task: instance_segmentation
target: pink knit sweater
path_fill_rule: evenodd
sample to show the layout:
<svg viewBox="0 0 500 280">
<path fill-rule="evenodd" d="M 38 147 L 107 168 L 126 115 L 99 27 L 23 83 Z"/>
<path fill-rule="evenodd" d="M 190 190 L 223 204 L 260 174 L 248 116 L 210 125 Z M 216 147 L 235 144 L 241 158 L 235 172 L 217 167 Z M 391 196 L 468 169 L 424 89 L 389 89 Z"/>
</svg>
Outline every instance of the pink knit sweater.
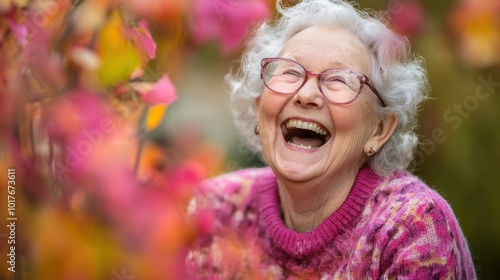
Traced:
<svg viewBox="0 0 500 280">
<path fill-rule="evenodd" d="M 198 242 L 196 247 L 189 255 L 188 262 L 201 279 L 475 279 L 476 275 L 467 243 L 450 207 L 442 197 L 408 172 L 400 171 L 382 179 L 368 168 L 361 169 L 346 200 L 338 210 L 312 231 L 307 233 L 298 233 L 286 227 L 282 220 L 277 189 L 276 177 L 269 168 L 240 170 L 208 181 L 201 186 L 199 194 L 190 206 L 193 213 L 213 213 L 215 217 L 215 231 Z"/>
</svg>

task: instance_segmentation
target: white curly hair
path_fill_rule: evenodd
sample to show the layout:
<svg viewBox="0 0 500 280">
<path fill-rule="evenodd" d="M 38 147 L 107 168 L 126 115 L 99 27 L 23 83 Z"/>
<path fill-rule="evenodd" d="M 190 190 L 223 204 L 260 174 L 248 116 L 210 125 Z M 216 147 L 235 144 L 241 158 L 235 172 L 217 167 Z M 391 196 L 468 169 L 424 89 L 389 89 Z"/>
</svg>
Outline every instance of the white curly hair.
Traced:
<svg viewBox="0 0 500 280">
<path fill-rule="evenodd" d="M 400 169 L 407 169 L 413 159 L 414 153 L 418 140 L 415 130 L 417 125 L 417 115 L 420 104 L 427 98 L 428 88 L 428 81 L 422 58 L 411 54 L 408 40 L 387 27 L 381 15 L 371 16 L 369 12 L 357 10 L 352 3 L 339 0 L 304 0 L 292 7 L 286 7 L 278 0 L 276 7 L 281 16 L 276 20 L 262 23 L 254 32 L 247 43 L 238 71 L 232 71 L 226 75 L 225 80 L 230 92 L 231 108 L 237 126 L 243 137 L 256 152 L 261 152 L 260 140 L 254 132 L 256 125 L 256 115 L 253 104 L 254 100 L 262 94 L 264 86 L 260 76 L 260 63 L 262 58 L 279 56 L 288 40 L 297 33 L 311 26 L 318 25 L 344 28 L 356 35 L 370 50 L 372 69 L 371 80 L 380 93 L 388 107 L 374 106 L 377 114 L 397 114 L 398 124 L 390 139 L 379 150 L 377 155 L 368 161 L 372 169 L 379 175 L 385 175 Z"/>
</svg>

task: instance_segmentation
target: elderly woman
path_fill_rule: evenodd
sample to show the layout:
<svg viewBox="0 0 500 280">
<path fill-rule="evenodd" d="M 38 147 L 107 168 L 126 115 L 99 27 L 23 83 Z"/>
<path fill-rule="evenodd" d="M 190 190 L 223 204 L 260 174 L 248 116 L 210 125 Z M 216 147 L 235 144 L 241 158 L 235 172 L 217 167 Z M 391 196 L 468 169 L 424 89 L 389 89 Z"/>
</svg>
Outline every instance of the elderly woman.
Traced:
<svg viewBox="0 0 500 280">
<path fill-rule="evenodd" d="M 204 182 L 199 194 L 190 206 L 194 213 L 214 212 L 215 224 L 213 232 L 201 240 L 189 256 L 188 261 L 202 278 L 244 279 L 475 279 L 475 272 L 466 240 L 449 205 L 440 195 L 406 170 L 412 159 L 417 140 L 415 129 L 419 104 L 426 98 L 427 82 L 421 60 L 410 55 L 407 40 L 396 34 L 378 20 L 358 11 L 345 1 L 305 0 L 288 9 L 277 4 L 281 17 L 274 23 L 263 23 L 251 39 L 243 58 L 240 71 L 227 76 L 237 124 L 246 140 L 262 154 L 269 167 L 241 170 Z"/>
</svg>

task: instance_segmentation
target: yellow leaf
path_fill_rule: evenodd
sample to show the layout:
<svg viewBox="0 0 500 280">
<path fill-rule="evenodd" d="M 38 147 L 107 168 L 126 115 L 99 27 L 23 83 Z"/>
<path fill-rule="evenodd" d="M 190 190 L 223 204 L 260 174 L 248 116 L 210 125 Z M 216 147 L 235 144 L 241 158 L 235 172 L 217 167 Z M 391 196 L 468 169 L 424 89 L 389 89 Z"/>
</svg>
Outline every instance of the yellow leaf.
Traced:
<svg viewBox="0 0 500 280">
<path fill-rule="evenodd" d="M 127 80 L 135 69 L 140 65 L 140 55 L 130 42 L 124 37 L 122 30 L 122 21 L 118 12 L 114 11 L 101 31 L 97 40 L 97 51 L 101 59 L 101 65 L 97 71 L 97 74 L 101 83 L 106 86 L 111 86 L 119 82 L 122 82 Z"/>
</svg>

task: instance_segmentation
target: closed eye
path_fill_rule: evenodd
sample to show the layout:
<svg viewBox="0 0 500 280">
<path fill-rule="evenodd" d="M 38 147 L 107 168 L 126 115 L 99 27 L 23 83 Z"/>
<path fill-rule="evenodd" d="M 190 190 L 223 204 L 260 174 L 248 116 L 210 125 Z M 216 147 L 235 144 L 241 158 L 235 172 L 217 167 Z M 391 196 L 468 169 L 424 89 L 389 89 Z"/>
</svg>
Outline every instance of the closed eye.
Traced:
<svg viewBox="0 0 500 280">
<path fill-rule="evenodd" d="M 325 82 L 333 83 L 334 82 L 340 82 L 346 84 L 347 84 L 347 83 L 344 77 L 340 76 L 332 76 L 325 79 Z"/>
<path fill-rule="evenodd" d="M 283 71 L 282 75 L 292 75 L 298 77 L 302 77 L 303 75 L 302 73 L 296 70 L 290 69 Z"/>
</svg>

